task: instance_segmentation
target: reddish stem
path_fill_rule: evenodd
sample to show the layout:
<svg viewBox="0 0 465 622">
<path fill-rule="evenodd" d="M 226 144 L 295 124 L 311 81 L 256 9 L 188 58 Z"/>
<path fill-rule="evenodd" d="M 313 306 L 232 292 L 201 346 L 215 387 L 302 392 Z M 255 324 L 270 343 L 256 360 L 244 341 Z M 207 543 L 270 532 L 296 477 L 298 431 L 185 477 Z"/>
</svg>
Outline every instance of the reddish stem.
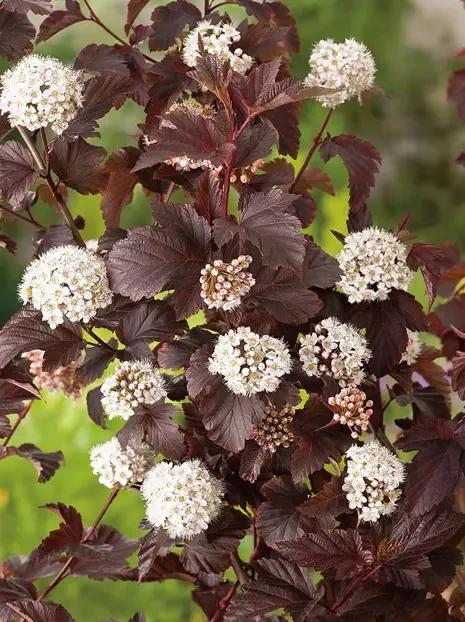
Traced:
<svg viewBox="0 0 465 622">
<path fill-rule="evenodd" d="M 166 192 L 163 196 L 161 201 L 162 203 L 166 203 L 168 202 L 175 187 L 175 182 L 170 182 L 169 186 Z"/>
<path fill-rule="evenodd" d="M 320 432 L 337 424 L 338 423 L 336 420 L 332 419 L 331 421 L 323 426 L 320 427 L 315 430 L 314 433 L 319 432 Z"/>
<path fill-rule="evenodd" d="M 49 171 L 45 177 L 44 176 L 46 182 L 49 187 L 56 202 L 59 210 L 65 222 L 71 230 L 75 241 L 79 246 L 85 248 L 86 246 L 70 212 L 68 207 L 52 177 Z"/>
<path fill-rule="evenodd" d="M 214 616 L 211 620 L 211 622 L 220 622 L 229 603 L 235 594 L 240 584 L 238 580 L 230 589 L 227 593 L 219 603 L 219 606 Z"/>
<path fill-rule="evenodd" d="M 332 608 L 331 611 L 337 613 L 337 611 L 350 597 L 361 584 L 373 576 L 380 568 L 379 564 L 372 569 L 372 570 L 368 572 L 362 573 L 352 585 L 346 592 L 337 602 Z"/>
<path fill-rule="evenodd" d="M 292 193 L 298 183 L 320 143 L 321 138 L 329 122 L 334 111 L 334 109 L 330 109 L 325 117 L 322 125 L 319 131 L 314 138 L 310 149 L 305 160 L 294 181 L 289 189 L 289 193 Z"/>
<path fill-rule="evenodd" d="M 6 447 L 10 442 L 13 435 L 16 431 L 21 423 L 25 418 L 29 411 L 32 405 L 32 400 L 25 407 L 18 415 L 18 417 L 10 432 L 3 442 L 3 447 Z"/>
<path fill-rule="evenodd" d="M 32 225 L 41 230 L 45 231 L 47 227 L 45 227 L 36 221 L 32 218 L 28 218 L 10 209 L 3 205 L 1 205 L 0 208 L 1 211 L 4 211 L 17 218 L 27 223 Z"/>
</svg>

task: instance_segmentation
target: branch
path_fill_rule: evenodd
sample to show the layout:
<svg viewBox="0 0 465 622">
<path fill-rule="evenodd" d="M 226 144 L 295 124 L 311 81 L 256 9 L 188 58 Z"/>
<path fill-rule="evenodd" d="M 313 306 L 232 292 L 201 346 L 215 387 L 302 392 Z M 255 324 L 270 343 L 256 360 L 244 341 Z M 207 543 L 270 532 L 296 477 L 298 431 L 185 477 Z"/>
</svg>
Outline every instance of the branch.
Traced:
<svg viewBox="0 0 465 622">
<path fill-rule="evenodd" d="M 235 553 L 231 553 L 231 564 L 234 570 L 239 581 L 240 585 L 244 585 L 248 580 L 243 568 L 242 563 L 236 551 Z"/>
<path fill-rule="evenodd" d="M 19 219 L 29 224 L 30 224 L 43 231 L 44 231 L 48 230 L 42 225 L 32 218 L 28 218 L 19 213 L 18 213 L 2 204 L 1 206 L 0 204 L 0 210 L 4 211 L 14 217 Z"/>
<path fill-rule="evenodd" d="M 6 447 L 9 443 L 10 442 L 13 435 L 16 431 L 21 423 L 25 418 L 29 411 L 32 405 L 32 401 L 30 401 L 26 407 L 18 414 L 18 417 L 13 427 L 8 435 L 5 439 L 3 443 L 3 447 Z"/>
<path fill-rule="evenodd" d="M 376 565 L 370 572 L 366 571 L 360 575 L 343 595 L 336 603 L 330 610 L 337 614 L 337 610 L 346 602 L 359 586 L 380 570 L 380 566 Z"/>
</svg>

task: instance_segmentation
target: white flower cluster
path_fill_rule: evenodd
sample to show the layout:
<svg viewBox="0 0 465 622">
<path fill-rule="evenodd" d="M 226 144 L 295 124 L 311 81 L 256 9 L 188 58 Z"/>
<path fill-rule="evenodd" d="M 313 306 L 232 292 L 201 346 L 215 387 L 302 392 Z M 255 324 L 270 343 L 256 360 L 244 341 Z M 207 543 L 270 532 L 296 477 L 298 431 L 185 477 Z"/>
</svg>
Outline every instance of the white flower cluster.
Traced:
<svg viewBox="0 0 465 622">
<path fill-rule="evenodd" d="M 66 397 L 70 398 L 76 401 L 79 399 L 86 385 L 79 376 L 78 371 L 82 361 L 80 360 L 74 361 L 65 367 L 60 366 L 50 371 L 43 371 L 44 352 L 41 350 L 33 350 L 23 354 L 23 358 L 27 359 L 30 363 L 29 370 L 33 377 L 35 385 L 40 389 L 45 389 L 51 392 L 61 393 Z"/>
<path fill-rule="evenodd" d="M 400 361 L 401 363 L 405 362 L 409 366 L 413 365 L 418 359 L 423 349 L 423 345 L 418 335 L 418 333 L 407 329 L 408 341 L 406 349 L 402 356 Z"/>
<path fill-rule="evenodd" d="M 350 509 L 357 509 L 361 520 L 367 522 L 376 522 L 383 515 L 389 515 L 395 510 L 397 501 L 402 493 L 399 486 L 405 479 L 405 468 L 400 459 L 375 440 L 361 447 L 353 446 L 346 452 L 347 459 L 347 472 L 342 489 L 345 490 Z"/>
<path fill-rule="evenodd" d="M 252 261 L 252 257 L 242 255 L 230 261 L 232 263 L 225 263 L 221 260 L 215 260 L 212 264 L 208 264 L 201 271 L 200 283 L 202 288 L 201 295 L 209 309 L 216 308 L 226 310 L 230 310 L 238 306 L 241 302 L 242 297 L 246 295 L 255 283 L 253 276 L 247 269 Z"/>
<path fill-rule="evenodd" d="M 0 110 L 3 114 L 7 115 L 12 126 L 22 126 L 32 131 L 45 127 L 50 126 L 56 134 L 62 134 L 76 115 L 77 110 L 82 106 L 83 87 L 81 72 L 66 66 L 54 58 L 31 54 L 23 58 L 19 63 L 4 74 L 0 81 L 2 89 L 0 97 Z"/>
<path fill-rule="evenodd" d="M 205 530 L 208 526 L 218 515 L 223 504 L 224 487 L 222 482 L 211 475 L 200 460 L 195 459 L 179 464 L 161 462 L 149 471 L 143 483 L 141 490 L 142 495 L 146 501 L 146 514 L 148 519 L 153 526 L 163 528 L 172 539 L 189 539 Z"/>
<path fill-rule="evenodd" d="M 199 36 L 207 55 L 215 55 L 221 59 L 229 61 L 233 70 L 239 73 L 244 74 L 253 66 L 253 59 L 243 52 L 242 48 L 237 48 L 232 52 L 231 47 L 232 45 L 239 42 L 241 38 L 239 31 L 231 25 L 223 23 L 214 25 L 208 19 L 198 23 L 197 27 L 190 32 L 185 39 L 182 54 L 184 62 L 191 67 L 195 67 L 201 54 L 199 48 Z"/>
<path fill-rule="evenodd" d="M 281 446 L 288 448 L 293 441 L 294 437 L 290 427 L 294 418 L 295 410 L 292 406 L 287 405 L 281 408 L 275 406 L 271 404 L 265 407 L 265 415 L 262 421 L 258 425 L 254 425 L 253 432 L 253 438 L 259 446 L 263 447 L 271 453 L 273 453 Z"/>
<path fill-rule="evenodd" d="M 137 483 L 142 481 L 148 471 L 152 468 L 155 463 L 155 455 L 148 445 L 141 443 L 135 444 L 130 441 L 125 450 L 122 448 L 117 438 L 115 437 L 108 442 L 95 446 L 90 452 L 90 458 L 91 466 L 95 475 L 99 477 L 99 482 L 109 488 L 113 488 L 117 485 L 124 486 Z"/>
<path fill-rule="evenodd" d="M 304 82 L 305 87 L 319 87 L 326 88 L 331 91 L 316 98 L 323 106 L 333 108 L 346 101 L 362 94 L 373 86 L 376 67 L 373 57 L 369 49 L 363 44 L 359 43 L 353 39 L 346 39 L 344 43 L 336 43 L 330 39 L 319 41 L 315 46 L 309 60 L 310 72 Z"/>
<path fill-rule="evenodd" d="M 105 263 L 96 253 L 87 249 L 70 245 L 66 245 L 51 249 L 32 262 L 25 271 L 19 289 L 19 296 L 24 304 L 30 302 L 34 308 L 42 312 L 42 316 L 52 329 L 63 323 L 66 317 L 73 322 L 82 321 L 89 322 L 99 309 L 107 307 L 112 302 L 112 293 L 109 286 Z"/>
<path fill-rule="evenodd" d="M 348 298 L 350 303 L 358 303 L 364 301 L 386 300 L 392 289 L 408 290 L 412 280 L 413 273 L 406 262 L 409 250 L 407 246 L 399 240 L 397 236 L 388 231 L 370 227 L 358 232 L 349 234 L 345 239 L 344 247 L 337 257 L 338 262 L 343 274 L 337 285 Z"/>
<path fill-rule="evenodd" d="M 164 380 L 159 370 L 149 361 L 125 361 L 119 363 L 115 373 L 104 381 L 101 388 L 102 396 L 101 402 L 104 410 L 111 420 L 117 416 L 127 420 L 134 414 L 135 408 L 142 404 L 153 404 L 167 395 Z"/>
<path fill-rule="evenodd" d="M 373 400 L 368 400 L 364 392 L 355 387 L 345 387 L 337 395 L 329 398 L 328 403 L 334 413 L 333 420 L 343 425 L 347 425 L 351 431 L 351 436 L 356 439 L 363 432 L 367 432 L 370 417 L 373 413 Z"/>
<path fill-rule="evenodd" d="M 370 359 L 371 355 L 366 339 L 356 328 L 349 324 L 340 322 L 337 318 L 331 317 L 323 320 L 315 326 L 314 332 L 301 338 L 301 347 L 298 355 L 303 364 L 303 368 L 307 375 L 316 377 L 329 376 L 337 380 L 341 388 L 350 385 L 358 386 L 363 380 L 365 375 L 363 369 L 364 364 Z"/>
<path fill-rule="evenodd" d="M 240 327 L 235 330 L 229 330 L 227 334 L 219 336 L 209 363 L 209 371 L 213 374 L 223 375 L 226 384 L 230 391 L 238 395 L 251 395 L 261 392 L 273 392 L 278 388 L 282 376 L 290 372 L 292 365 L 291 358 L 288 348 L 281 340 L 267 335 L 261 336 L 251 331 L 250 327 Z"/>
</svg>

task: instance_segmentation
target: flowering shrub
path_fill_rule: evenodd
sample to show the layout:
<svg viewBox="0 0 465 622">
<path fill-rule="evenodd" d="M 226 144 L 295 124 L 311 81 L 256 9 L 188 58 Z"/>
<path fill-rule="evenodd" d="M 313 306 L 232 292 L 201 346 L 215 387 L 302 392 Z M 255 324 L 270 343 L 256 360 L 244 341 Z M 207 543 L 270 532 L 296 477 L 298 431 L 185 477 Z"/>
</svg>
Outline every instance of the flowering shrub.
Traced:
<svg viewBox="0 0 465 622">
<path fill-rule="evenodd" d="M 71 614 L 49 600 L 55 587 L 74 576 L 140 582 L 179 580 L 192 585 L 192 597 L 209 622 L 452 620 L 464 601 L 460 542 L 465 533 L 461 480 L 465 462 L 465 425 L 457 400 L 465 398 L 465 270 L 455 247 L 423 244 L 408 229 L 408 214 L 393 232 L 376 228 L 367 204 L 382 158 L 372 143 L 351 135 L 332 135 L 328 129 L 339 104 L 383 92 L 374 82 L 376 61 L 363 43 L 320 41 L 309 54 L 309 75 L 292 77 L 288 66 L 300 43 L 295 22 L 284 3 L 235 0 L 245 19 L 233 25 L 224 3 L 205 2 L 203 11 L 185 0 L 154 7 L 150 24 L 135 24 L 148 1 L 129 2 L 124 39 L 115 34 L 116 45 L 92 44 L 82 50 L 72 66 L 31 53 L 33 45 L 88 19 L 112 34 L 86 0 L 66 0 L 65 10 L 50 0 L 4 0 L 0 6 L 0 54 L 13 62 L 0 81 L 0 187 L 2 224 L 16 218 L 35 230 L 19 291 L 22 307 L 0 331 L 0 461 L 14 455 L 29 460 L 37 469 L 39 482 L 46 483 L 63 464 L 63 452 L 44 452 L 30 443 L 14 446 L 14 433 L 43 389 L 77 400 L 85 389 L 90 419 L 103 429 L 112 418 L 119 431 L 89 451 L 89 467 L 110 493 L 91 526 L 84 527 L 79 510 L 53 499 L 47 506 L 61 522 L 33 551 L 0 563 L 0 621 L 73 621 Z M 308 167 L 317 150 L 324 163 L 338 156 L 346 167 L 349 180 L 347 231 L 335 232 L 342 251 L 334 258 L 317 245 L 309 232 L 318 207 L 312 189 L 334 192 L 326 172 Z M 130 97 L 145 113 L 144 122 L 130 133 L 137 139 L 108 155 L 97 143 L 99 119 Z M 139 539 L 130 540 L 102 520 L 113 502 L 124 511 L 127 490 L 137 493 L 146 512 Z M 68 209 L 67 196 L 71 192 L 100 195 L 105 235 L 86 244 L 86 222 Z M 328 110 L 315 137 L 302 136 L 302 147 L 311 146 L 300 169 L 292 164 L 300 149 L 299 116 L 306 99 Z M 120 227 L 122 210 L 130 208 L 135 188 L 142 188 L 154 223 L 128 230 Z M 45 228 L 35 197 L 45 195 L 64 223 Z M 415 271 L 422 274 L 428 299 L 428 314 L 410 291 Z M 464 114 L 463 72 L 452 77 L 450 92 Z M 386 411 L 393 401 L 407 408 L 404 418 L 393 421 Z M 1 233 L 2 247 L 14 254 L 15 241 Z M 40 578 L 49 581 L 40 593 L 34 583 Z M 146 619 L 138 612 L 132 622 Z"/>
</svg>

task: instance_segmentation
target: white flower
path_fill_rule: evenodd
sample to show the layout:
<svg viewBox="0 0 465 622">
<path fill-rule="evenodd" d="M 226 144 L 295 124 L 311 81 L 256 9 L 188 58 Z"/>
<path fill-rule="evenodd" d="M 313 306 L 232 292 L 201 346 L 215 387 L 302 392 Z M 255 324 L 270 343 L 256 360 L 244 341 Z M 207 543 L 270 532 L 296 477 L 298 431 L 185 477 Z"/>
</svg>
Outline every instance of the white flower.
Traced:
<svg viewBox="0 0 465 622">
<path fill-rule="evenodd" d="M 255 283 L 254 279 L 250 273 L 246 271 L 252 261 L 252 257 L 242 255 L 227 264 L 220 260 L 215 260 L 212 265 L 208 264 L 201 271 L 200 283 L 202 287 L 201 296 L 205 301 L 209 309 L 217 308 L 227 310 L 231 310 L 240 304 L 242 297 L 246 295 Z"/>
<path fill-rule="evenodd" d="M 241 47 L 231 50 L 231 46 L 238 43 L 241 38 L 239 31 L 231 25 L 222 23 L 214 25 L 210 21 L 206 20 L 198 23 L 197 27 L 188 34 L 184 41 L 182 54 L 184 62 L 191 67 L 195 67 L 201 54 L 199 50 L 199 37 L 201 39 L 206 55 L 214 55 L 223 60 L 228 60 L 233 70 L 239 73 L 244 74 L 253 66 L 253 59 L 242 51 Z"/>
<path fill-rule="evenodd" d="M 348 235 L 345 239 L 345 244 L 343 249 L 337 257 L 338 262 L 343 274 L 337 285 L 348 298 L 350 303 L 358 303 L 364 301 L 386 300 L 392 289 L 397 289 L 407 291 L 413 278 L 413 273 L 407 263 L 408 247 L 403 243 L 391 232 L 371 227 Z"/>
<path fill-rule="evenodd" d="M 58 134 L 62 134 L 76 115 L 77 111 L 82 105 L 82 99 L 84 86 L 81 73 L 53 58 L 32 54 L 25 57 L 1 77 L 0 84 L 2 88 L 0 98 L 0 110 L 3 114 L 7 115 L 12 126 L 22 126 L 32 131 L 49 126 Z"/>
<path fill-rule="evenodd" d="M 141 488 L 142 495 L 146 501 L 146 514 L 149 521 L 155 528 L 160 527 L 167 531 L 170 538 L 177 539 L 189 539 L 205 530 L 208 526 L 218 515 L 223 504 L 224 486 L 222 482 L 211 475 L 200 460 L 195 459 L 178 464 L 163 462 L 158 464 L 148 472 Z"/>
<path fill-rule="evenodd" d="M 142 404 L 153 404 L 167 395 L 164 380 L 159 370 L 149 361 L 125 361 L 119 363 L 115 373 L 104 381 L 101 388 L 102 396 L 102 407 L 111 420 L 117 416 L 127 420 L 134 414 L 135 408 Z"/>
<path fill-rule="evenodd" d="M 401 460 L 375 440 L 362 446 L 353 446 L 346 452 L 347 460 L 347 472 L 342 489 L 345 490 L 350 509 L 357 509 L 360 519 L 365 522 L 375 522 L 383 515 L 389 515 L 395 510 L 397 501 L 402 494 L 399 485 L 405 480 L 405 468 Z"/>
<path fill-rule="evenodd" d="M 288 448 L 292 442 L 294 437 L 290 427 L 295 414 L 295 409 L 288 405 L 280 409 L 270 403 L 265 409 L 265 415 L 262 421 L 258 425 L 254 425 L 253 432 L 253 438 L 259 446 L 263 447 L 273 454 L 280 446 Z"/>
<path fill-rule="evenodd" d="M 307 375 L 319 377 L 328 376 L 336 379 L 341 387 L 349 385 L 357 386 L 362 382 L 365 376 L 363 369 L 364 364 L 370 359 L 371 355 L 366 338 L 351 324 L 341 323 L 337 318 L 331 317 L 323 320 L 315 326 L 314 332 L 301 338 L 301 347 L 299 351 L 299 357 L 303 364 L 303 368 Z"/>
<path fill-rule="evenodd" d="M 29 370 L 33 377 L 35 385 L 40 389 L 46 389 L 51 392 L 62 393 L 65 397 L 69 397 L 75 401 L 79 399 L 85 386 L 85 384 L 80 377 L 78 372 L 82 361 L 80 360 L 74 361 L 65 367 L 60 366 L 50 371 L 43 371 L 44 352 L 41 350 L 33 350 L 23 354 L 23 358 L 27 359 L 30 363 Z"/>
<path fill-rule="evenodd" d="M 360 97 L 362 93 L 373 87 L 376 68 L 372 54 L 364 44 L 359 43 L 353 39 L 348 39 L 343 43 L 336 43 L 330 39 L 319 41 L 315 46 L 309 60 L 310 72 L 304 82 L 305 87 L 321 87 L 336 91 L 316 97 L 323 106 L 333 108 L 356 96 Z"/>
<path fill-rule="evenodd" d="M 343 425 L 347 425 L 351 431 L 351 436 L 356 439 L 363 432 L 367 431 L 370 417 L 373 413 L 373 400 L 368 400 L 364 392 L 355 387 L 345 387 L 337 395 L 328 399 L 328 403 L 334 413 L 333 420 L 338 422 Z"/>
<path fill-rule="evenodd" d="M 400 362 L 406 362 L 410 366 L 416 362 L 422 351 L 423 345 L 417 333 L 407 329 L 408 341 L 406 349 L 401 358 Z"/>
<path fill-rule="evenodd" d="M 290 354 L 285 344 L 280 340 L 267 335 L 261 336 L 251 331 L 250 327 L 240 327 L 235 330 L 231 330 L 218 338 L 213 354 L 209 362 L 209 371 L 213 374 L 220 374 L 224 376 L 224 380 L 230 391 L 238 395 L 251 395 L 261 392 L 273 392 L 278 388 L 282 376 L 290 372 L 292 365 Z"/>
<path fill-rule="evenodd" d="M 90 452 L 90 458 L 91 466 L 95 475 L 99 477 L 99 482 L 109 488 L 112 488 L 117 485 L 124 486 L 141 482 L 144 478 L 148 470 L 152 468 L 155 462 L 155 457 L 154 453 L 149 446 L 142 443 L 137 444 L 130 441 L 125 449 L 122 448 L 117 438 L 115 437 L 108 442 L 95 446 Z"/>
<path fill-rule="evenodd" d="M 24 304 L 30 302 L 34 308 L 42 312 L 42 316 L 52 329 L 63 323 L 66 318 L 73 322 L 81 321 L 88 322 L 94 317 L 98 309 L 107 307 L 112 302 L 112 293 L 109 286 L 105 263 L 97 254 L 90 250 L 69 245 L 54 248 L 45 253 L 31 263 L 24 273 L 19 289 L 19 296 Z"/>
</svg>

